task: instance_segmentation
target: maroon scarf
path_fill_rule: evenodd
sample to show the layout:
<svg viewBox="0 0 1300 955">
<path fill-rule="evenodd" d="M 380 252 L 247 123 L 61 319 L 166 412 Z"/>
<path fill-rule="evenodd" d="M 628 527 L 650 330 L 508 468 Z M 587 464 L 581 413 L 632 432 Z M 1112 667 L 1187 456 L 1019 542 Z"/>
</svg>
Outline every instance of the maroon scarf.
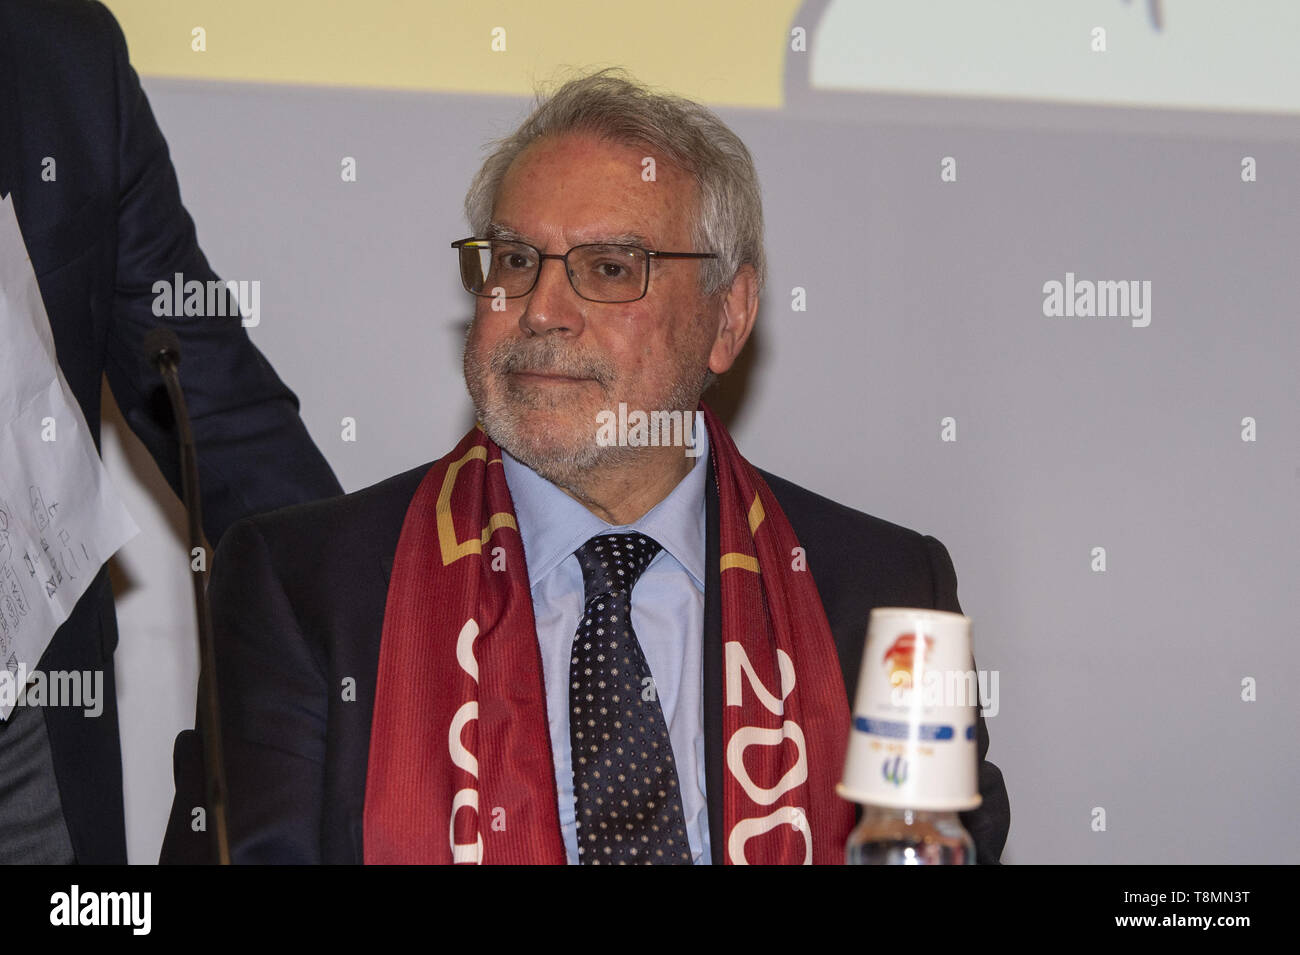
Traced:
<svg viewBox="0 0 1300 955">
<path fill-rule="evenodd" d="M 388 591 L 372 725 L 364 816 L 365 863 L 564 863 L 542 670 L 523 550 L 498 446 L 478 426 L 426 473 L 406 512 Z M 702 403 L 719 497 L 723 660 L 724 816 L 723 853 L 728 864 L 841 864 L 855 813 L 834 791 L 845 755 L 850 718 L 838 657 L 822 604 L 792 529 L 767 484 L 741 455 L 712 411 Z"/>
</svg>

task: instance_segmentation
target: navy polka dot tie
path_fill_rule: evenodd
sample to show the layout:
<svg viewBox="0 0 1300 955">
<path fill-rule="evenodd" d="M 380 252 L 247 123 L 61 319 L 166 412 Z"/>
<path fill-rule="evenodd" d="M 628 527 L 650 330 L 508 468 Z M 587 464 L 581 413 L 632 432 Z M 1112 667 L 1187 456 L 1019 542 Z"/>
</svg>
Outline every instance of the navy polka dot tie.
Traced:
<svg viewBox="0 0 1300 955">
<path fill-rule="evenodd" d="M 692 860 L 670 738 L 651 673 L 630 621 L 631 588 L 662 547 L 652 539 L 639 534 L 613 534 L 594 537 L 575 552 L 584 573 L 585 603 L 574 640 L 570 670 L 570 732 L 579 855 L 581 864 L 691 864 Z"/>
</svg>

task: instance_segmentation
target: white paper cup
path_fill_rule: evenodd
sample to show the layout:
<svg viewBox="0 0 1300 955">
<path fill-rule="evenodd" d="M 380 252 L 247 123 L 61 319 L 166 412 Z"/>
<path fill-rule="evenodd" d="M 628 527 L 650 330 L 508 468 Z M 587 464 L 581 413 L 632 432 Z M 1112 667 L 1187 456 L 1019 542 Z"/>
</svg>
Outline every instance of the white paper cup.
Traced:
<svg viewBox="0 0 1300 955">
<path fill-rule="evenodd" d="M 843 778 L 836 791 L 844 798 L 858 803 L 924 811 L 960 811 L 980 806 L 977 772 L 976 719 L 979 704 L 977 676 L 973 667 L 970 619 L 962 614 L 915 608 L 875 608 L 871 613 L 859 678 Z"/>
</svg>

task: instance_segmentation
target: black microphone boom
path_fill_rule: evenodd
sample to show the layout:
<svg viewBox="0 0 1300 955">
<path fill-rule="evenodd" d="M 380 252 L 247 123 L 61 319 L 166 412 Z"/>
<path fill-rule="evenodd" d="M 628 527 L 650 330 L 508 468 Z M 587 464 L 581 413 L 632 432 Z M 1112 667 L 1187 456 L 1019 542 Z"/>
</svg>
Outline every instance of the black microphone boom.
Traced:
<svg viewBox="0 0 1300 955">
<path fill-rule="evenodd" d="M 168 364 L 172 367 L 179 365 L 180 357 L 180 346 L 179 339 L 172 330 L 165 327 L 154 327 L 144 337 L 142 348 L 146 357 L 153 366 L 161 372 Z"/>
<path fill-rule="evenodd" d="M 198 630 L 200 667 L 199 682 L 199 711 L 202 715 L 200 730 L 203 747 L 210 834 L 215 859 L 222 865 L 230 865 L 226 809 L 226 782 L 222 752 L 220 714 L 210 612 L 207 591 L 207 549 L 202 526 L 197 457 L 190 421 L 179 379 L 180 341 L 170 328 L 156 327 L 146 334 L 143 344 L 145 356 L 159 372 L 166 387 L 178 433 L 184 506 L 187 512 L 190 555 L 197 549 L 205 554 L 201 569 L 192 571 Z"/>
</svg>

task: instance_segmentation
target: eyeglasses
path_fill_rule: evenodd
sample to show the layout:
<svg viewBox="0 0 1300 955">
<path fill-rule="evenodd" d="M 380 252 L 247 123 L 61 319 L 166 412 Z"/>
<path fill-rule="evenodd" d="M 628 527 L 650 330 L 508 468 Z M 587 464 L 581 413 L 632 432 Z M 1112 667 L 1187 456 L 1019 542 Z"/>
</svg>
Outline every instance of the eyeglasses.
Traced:
<svg viewBox="0 0 1300 955">
<path fill-rule="evenodd" d="M 711 259 L 719 257 L 714 253 L 672 252 L 649 250 L 634 245 L 599 243 L 574 246 L 565 254 L 544 254 L 530 244 L 511 240 L 466 238 L 450 244 L 458 251 L 461 276 L 465 289 L 478 297 L 516 298 L 531 294 L 537 283 L 542 262 L 548 258 L 564 261 L 567 276 L 575 293 L 588 301 L 604 303 L 626 303 L 642 299 L 648 290 L 651 257 L 667 259 Z"/>
</svg>

